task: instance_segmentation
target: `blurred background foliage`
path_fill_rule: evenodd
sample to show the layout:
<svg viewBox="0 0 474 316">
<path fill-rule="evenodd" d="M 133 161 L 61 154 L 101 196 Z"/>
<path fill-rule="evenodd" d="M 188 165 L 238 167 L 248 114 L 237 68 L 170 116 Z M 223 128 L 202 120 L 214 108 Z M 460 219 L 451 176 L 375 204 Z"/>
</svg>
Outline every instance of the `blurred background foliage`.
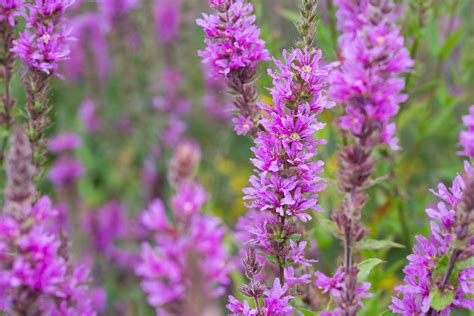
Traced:
<svg viewBox="0 0 474 316">
<path fill-rule="evenodd" d="M 144 0 L 129 15 L 139 43 L 131 47 L 119 33 L 110 33 L 108 38 L 112 72 L 106 81 L 98 85 L 86 80 L 55 79 L 51 96 L 54 107 L 50 114 L 53 123 L 47 133 L 52 135 L 66 131 L 78 131 L 83 137 L 83 144 L 76 156 L 86 165 L 86 175 L 79 181 L 78 192 L 87 207 L 93 209 L 112 199 L 118 199 L 126 204 L 129 218 L 134 218 L 147 204 L 141 177 L 144 162 L 158 141 L 167 119 L 151 107 L 153 96 L 159 95 L 164 83 L 160 81 L 160 72 L 171 64 L 182 72 L 184 82 L 179 90 L 181 95 L 191 101 L 193 110 L 185 116 L 188 127 L 185 135 L 196 139 L 202 147 L 202 162 L 197 174 L 210 195 L 205 211 L 217 215 L 231 230 L 240 215 L 245 213 L 241 190 L 245 187 L 252 170 L 250 162 L 252 142 L 249 138 L 236 136 L 227 120 L 214 118 L 203 104 L 205 92 L 202 69 L 196 51 L 203 48 L 203 33 L 194 21 L 201 13 L 208 11 L 207 0 L 183 0 L 181 29 L 178 42 L 162 46 L 155 40 L 151 12 L 152 1 Z M 390 239 L 406 247 L 380 250 L 364 250 L 364 257 L 380 257 L 386 262 L 375 269 L 370 277 L 373 289 L 383 289 L 376 296 L 366 300 L 366 308 L 360 315 L 378 315 L 387 311 L 393 287 L 401 282 L 401 271 L 416 234 L 427 234 L 429 226 L 424 210 L 434 199 L 428 191 L 440 182 L 450 183 L 462 166 L 462 159 L 456 155 L 459 132 L 462 128 L 461 117 L 474 101 L 474 0 L 400 0 L 400 22 L 407 46 L 416 62 L 414 72 L 406 74 L 408 99 L 396 119 L 401 149 L 395 154 L 384 148 L 377 152 L 377 177 L 388 177 L 370 190 L 370 199 L 364 211 L 364 219 L 370 229 L 372 239 Z M 332 270 L 341 250 L 337 239 L 333 238 L 324 219 L 340 202 L 340 195 L 335 188 L 336 154 L 341 144 L 341 138 L 334 122 L 343 109 L 339 106 L 324 114 L 320 120 L 328 125 L 317 137 L 328 139 L 328 144 L 320 148 L 319 157 L 325 161 L 328 189 L 320 195 L 325 212 L 309 224 L 308 233 L 316 243 L 320 269 L 327 272 Z M 253 0 L 268 50 L 278 59 L 283 48 L 291 47 L 296 34 L 293 24 L 298 17 L 298 0 Z M 110 307 L 123 301 L 128 304 L 128 315 L 152 315 L 152 310 L 146 307 L 137 281 L 132 288 L 104 274 Z M 316 40 L 328 62 L 335 60 L 337 55 L 337 32 L 335 28 L 335 9 L 330 0 L 320 0 L 319 21 Z M 88 97 L 94 97 L 99 104 L 102 127 L 96 134 L 86 134 L 78 116 L 79 105 Z M 167 199 L 170 193 L 166 183 L 166 173 L 170 152 L 165 148 L 155 162 L 159 174 L 163 175 L 161 187 L 156 193 Z M 258 81 L 263 102 L 271 103 L 268 91 L 271 81 L 265 70 L 273 65 L 262 65 Z M 21 109 L 23 97 L 19 77 L 16 77 L 13 89 Z M 53 188 L 45 176 L 39 191 L 54 195 Z M 230 235 L 227 241 L 232 252 L 236 248 Z"/>
</svg>

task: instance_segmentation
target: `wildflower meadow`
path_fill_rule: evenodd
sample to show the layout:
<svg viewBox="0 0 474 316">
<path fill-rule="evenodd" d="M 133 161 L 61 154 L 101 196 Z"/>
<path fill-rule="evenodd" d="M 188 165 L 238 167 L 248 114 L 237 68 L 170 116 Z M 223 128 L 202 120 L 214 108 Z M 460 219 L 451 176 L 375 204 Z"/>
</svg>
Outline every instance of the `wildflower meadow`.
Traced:
<svg viewBox="0 0 474 316">
<path fill-rule="evenodd" d="M 373 315 L 433 316 L 474 315 L 474 20 L 474 0 L 0 0 L 0 315 L 11 316 L 338 316 Z"/>
</svg>

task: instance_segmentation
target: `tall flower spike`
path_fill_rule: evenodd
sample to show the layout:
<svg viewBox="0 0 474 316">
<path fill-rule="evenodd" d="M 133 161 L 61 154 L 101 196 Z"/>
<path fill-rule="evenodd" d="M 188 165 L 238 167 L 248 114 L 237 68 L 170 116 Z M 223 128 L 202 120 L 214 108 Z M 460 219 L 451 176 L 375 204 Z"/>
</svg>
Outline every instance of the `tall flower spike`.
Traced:
<svg viewBox="0 0 474 316">
<path fill-rule="evenodd" d="M 357 284 L 357 267 L 353 260 L 353 246 L 366 236 L 368 232 L 361 221 L 363 208 L 367 199 L 365 191 L 371 183 L 370 179 L 374 170 L 375 164 L 372 153 L 376 146 L 387 143 L 392 149 L 398 149 L 395 134 L 395 125 L 389 121 L 397 114 L 400 103 L 406 100 L 407 96 L 401 93 L 405 84 L 404 79 L 399 77 L 401 73 L 409 71 L 412 63 L 396 22 L 397 17 L 392 0 L 371 0 L 365 1 L 337 0 L 335 2 L 339 9 L 336 15 L 338 19 L 338 29 L 343 32 L 339 37 L 339 66 L 331 73 L 329 95 L 344 107 L 344 113 L 339 122 L 339 126 L 350 131 L 352 136 L 352 142 L 344 147 L 338 154 L 338 163 L 339 167 L 338 178 L 340 190 L 346 194 L 338 210 L 332 214 L 332 218 L 340 230 L 339 236 L 344 243 L 344 267 L 337 270 L 332 279 L 341 279 L 341 286 L 337 292 L 327 291 L 336 305 L 333 313 L 351 316 L 356 315 L 361 306 L 361 299 L 370 296 L 367 292 L 370 283 Z M 315 284 L 321 287 L 327 277 L 317 272 Z"/>
<path fill-rule="evenodd" d="M 278 315 L 289 315 L 293 309 L 287 302 L 292 298 L 290 294 L 299 285 L 309 283 L 310 274 L 297 275 L 306 266 L 310 266 L 314 260 L 305 259 L 304 254 L 307 242 L 299 239 L 303 236 L 302 222 L 308 221 L 312 217 L 307 213 L 313 210 L 320 210 L 317 193 L 326 187 L 319 175 L 322 171 L 323 161 L 316 161 L 317 146 L 326 142 L 317 138 L 316 133 L 325 126 L 316 119 L 318 115 L 333 104 L 326 99 L 324 89 L 330 66 L 320 67 L 321 51 L 310 48 L 302 50 L 296 48 L 292 53 L 283 52 L 284 61 L 274 60 L 278 71 L 268 71 L 273 78 L 273 87 L 270 91 L 273 98 L 273 106 L 259 103 L 263 115 L 259 123 L 262 129 L 255 140 L 255 146 L 252 150 L 256 156 L 252 160 L 256 174 L 250 178 L 251 187 L 244 189 L 248 209 L 272 214 L 266 220 L 260 221 L 249 228 L 251 243 L 278 264 L 278 276 L 275 280 L 272 293 L 281 291 L 279 297 L 275 302 Z M 228 309 L 238 315 L 247 308 L 246 302 L 240 303 L 231 297 Z"/>
<path fill-rule="evenodd" d="M 206 49 L 198 52 L 203 64 L 209 67 L 211 74 L 217 78 L 226 79 L 230 92 L 234 97 L 234 103 L 236 116 L 233 120 L 237 134 L 249 134 L 255 137 L 258 129 L 259 110 L 256 104 L 258 96 L 257 88 L 254 83 L 258 62 L 268 60 L 270 55 L 264 47 L 264 41 L 260 39 L 260 30 L 255 24 L 256 17 L 253 13 L 253 6 L 241 0 L 211 0 L 210 5 L 215 11 L 213 15 L 203 14 L 203 18 L 197 20 L 197 24 L 203 28 L 206 35 L 205 43 Z"/>
<path fill-rule="evenodd" d="M 47 142 L 43 134 L 49 123 L 48 113 L 50 109 L 48 102 L 49 83 L 50 77 L 57 74 L 59 63 L 67 59 L 69 55 L 69 48 L 68 43 L 70 39 L 64 25 L 64 16 L 67 7 L 71 4 L 71 0 L 36 0 L 26 6 L 24 14 L 26 22 L 25 30 L 21 32 L 18 39 L 14 41 L 14 46 L 11 51 L 15 53 L 25 65 L 28 71 L 23 75 L 23 84 L 27 94 L 25 107 L 26 111 L 26 118 L 25 129 L 31 142 L 33 151 L 33 160 L 39 172 L 44 162 Z"/>
<path fill-rule="evenodd" d="M 5 191 L 5 199 L 4 212 L 14 216 L 27 207 L 31 206 L 36 196 L 36 192 L 33 180 L 35 173 L 35 168 L 32 164 L 32 150 L 28 138 L 21 128 L 17 127 L 13 134 L 10 150 L 6 167 L 7 183 Z"/>
<path fill-rule="evenodd" d="M 142 278 L 141 286 L 147 295 L 148 303 L 155 308 L 158 314 L 175 315 L 205 315 L 213 300 L 223 294 L 226 286 L 230 281 L 228 275 L 227 253 L 223 245 L 225 230 L 218 219 L 212 216 L 201 214 L 201 209 L 206 200 L 206 194 L 201 186 L 192 178 L 194 167 L 199 162 L 200 151 L 195 142 L 187 141 L 177 146 L 171 164 L 172 168 L 170 177 L 177 191 L 172 198 L 172 211 L 169 219 L 166 213 L 164 203 L 158 199 L 154 200 L 142 214 L 141 220 L 144 226 L 153 235 L 153 243 L 143 243 L 141 257 L 135 272 Z"/>
<path fill-rule="evenodd" d="M 441 200 L 435 207 L 426 209 L 426 213 L 430 219 L 431 233 L 429 237 L 420 236 L 416 237 L 417 242 L 413 248 L 413 253 L 407 257 L 409 263 L 403 270 L 405 274 L 404 284 L 396 288 L 397 296 L 392 297 L 392 304 L 390 308 L 395 314 L 406 315 L 424 314 L 429 315 L 449 315 L 452 309 L 462 309 L 474 311 L 474 240 L 474 232 L 472 228 L 474 224 L 474 169 L 469 162 L 464 162 L 464 174 L 456 176 L 450 189 L 442 184 L 438 184 L 438 190 L 429 190 Z M 469 149 L 474 148 L 474 139 L 468 135 L 472 129 L 472 119 L 473 109 L 471 106 L 469 115 L 462 118 L 468 129 L 460 134 L 462 150 L 459 154 L 472 159 L 474 153 Z M 446 298 L 440 303 L 438 297 Z"/>
<path fill-rule="evenodd" d="M 397 140 L 394 136 L 395 130 L 395 124 L 389 121 L 398 113 L 399 105 L 407 99 L 407 95 L 401 93 L 405 84 L 404 79 L 399 75 L 410 70 L 413 63 L 404 44 L 404 40 L 396 23 L 397 14 L 392 0 L 368 1 L 336 0 L 339 10 L 337 14 L 338 20 L 338 28 L 342 33 L 339 38 L 339 58 L 342 64 L 331 74 L 329 95 L 337 102 L 344 106 L 345 113 L 341 118 L 339 123 L 341 128 L 349 130 L 357 138 L 365 141 L 365 146 L 373 146 L 379 144 L 387 144 L 394 149 L 398 149 Z"/>
<path fill-rule="evenodd" d="M 68 247 L 63 235 L 56 230 L 58 212 L 53 207 L 48 197 L 43 197 L 34 204 L 33 167 L 31 163 L 31 150 L 27 137 L 21 130 L 17 129 L 14 135 L 7 167 L 8 184 L 5 194 L 5 204 L 4 211 L 0 216 L 0 311 L 10 315 L 77 315 L 94 316 L 88 285 L 90 281 L 88 270 L 83 266 L 76 266 L 72 264 L 68 251 Z"/>
</svg>

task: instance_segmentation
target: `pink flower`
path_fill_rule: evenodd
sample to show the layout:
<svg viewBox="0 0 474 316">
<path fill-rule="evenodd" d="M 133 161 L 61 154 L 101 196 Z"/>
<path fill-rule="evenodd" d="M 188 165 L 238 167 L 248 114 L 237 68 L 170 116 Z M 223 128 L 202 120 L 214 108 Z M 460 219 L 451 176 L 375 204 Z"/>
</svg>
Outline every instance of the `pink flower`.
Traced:
<svg viewBox="0 0 474 316">
<path fill-rule="evenodd" d="M 60 134 L 52 138 L 49 143 L 48 148 L 51 152 L 55 153 L 59 153 L 76 150 L 82 144 L 82 140 L 80 136 L 76 133 L 72 132 L 65 132 L 67 133 Z"/>
</svg>

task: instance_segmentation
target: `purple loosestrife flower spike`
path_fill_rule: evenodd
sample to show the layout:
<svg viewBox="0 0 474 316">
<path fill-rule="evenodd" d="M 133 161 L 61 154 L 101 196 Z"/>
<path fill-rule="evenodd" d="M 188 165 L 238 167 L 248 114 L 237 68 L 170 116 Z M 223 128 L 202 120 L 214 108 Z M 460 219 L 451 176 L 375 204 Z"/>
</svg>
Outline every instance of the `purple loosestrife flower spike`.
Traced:
<svg viewBox="0 0 474 316">
<path fill-rule="evenodd" d="M 398 149 L 397 140 L 394 136 L 396 126 L 389 121 L 397 114 L 400 103 L 405 101 L 407 96 L 400 93 L 405 87 L 404 79 L 400 77 L 401 73 L 409 71 L 413 64 L 405 47 L 399 28 L 396 24 L 397 15 L 392 0 L 373 0 L 363 1 L 337 0 L 335 2 L 339 9 L 336 15 L 338 20 L 337 27 L 342 32 L 339 38 L 339 66 L 331 73 L 329 81 L 330 86 L 329 95 L 332 99 L 344 106 L 344 113 L 339 122 L 340 127 L 351 132 L 354 141 L 346 146 L 338 153 L 338 180 L 340 189 L 345 195 L 340 207 L 331 217 L 340 230 L 339 236 L 344 242 L 344 268 L 339 269 L 331 280 L 338 279 L 341 283 L 338 292 L 326 288 L 322 285 L 327 277 L 317 272 L 316 285 L 329 293 L 336 304 L 334 313 L 351 316 L 356 315 L 361 306 L 361 299 L 370 296 L 366 291 L 370 287 L 369 283 L 361 284 L 357 282 L 357 267 L 353 261 L 352 247 L 369 233 L 361 222 L 362 210 L 367 199 L 365 189 L 370 186 L 375 163 L 371 156 L 376 146 L 387 143 L 392 149 Z"/>
<path fill-rule="evenodd" d="M 185 141 L 178 146 L 172 159 L 172 176 L 176 190 L 172 200 L 172 209 L 171 216 L 167 216 L 164 203 L 158 199 L 151 202 L 148 209 L 142 213 L 141 221 L 145 227 L 153 236 L 153 243 L 144 243 L 142 247 L 141 256 L 135 272 L 142 278 L 141 288 L 146 292 L 148 303 L 155 308 L 158 314 L 177 315 L 206 315 L 206 311 L 213 299 L 222 295 L 225 291 L 225 287 L 229 282 L 228 256 L 223 245 L 225 230 L 218 219 L 200 212 L 207 196 L 203 188 L 192 177 L 195 165 L 199 162 L 200 151 L 195 142 Z"/>
<path fill-rule="evenodd" d="M 307 212 L 320 209 L 317 199 L 318 193 L 326 187 L 319 175 L 322 171 L 323 161 L 316 161 L 317 146 L 326 142 L 316 138 L 316 132 L 325 126 L 316 119 L 318 115 L 325 109 L 332 107 L 333 103 L 327 100 L 324 89 L 331 66 L 319 67 L 322 51 L 306 46 L 311 44 L 315 30 L 315 1 L 304 1 L 302 9 L 302 21 L 298 26 L 302 39 L 296 44 L 301 47 L 289 53 L 283 51 L 283 61 L 275 60 L 277 71 L 268 70 L 273 80 L 273 86 L 270 90 L 273 100 L 273 105 L 259 104 L 262 114 L 259 123 L 260 128 L 255 139 L 255 146 L 252 150 L 256 156 L 252 160 L 256 174 L 250 178 L 251 187 L 244 189 L 245 197 L 249 211 L 248 217 L 241 221 L 241 227 L 252 216 L 257 220 L 247 228 L 249 235 L 239 233 L 239 237 L 249 238 L 248 243 L 260 249 L 265 257 L 278 265 L 278 278 L 274 279 L 273 288 L 264 292 L 265 295 L 279 293 L 270 300 L 264 298 L 261 308 L 251 291 L 245 290 L 252 287 L 254 280 L 250 278 L 250 285 L 242 287 L 244 294 L 255 299 L 256 309 L 249 308 L 248 301 L 241 303 L 233 297 L 229 297 L 228 309 L 236 315 L 291 315 L 294 309 L 289 303 L 295 293 L 300 293 L 298 286 L 310 283 L 311 275 L 300 273 L 316 261 L 305 259 L 304 254 L 307 242 L 300 239 L 304 234 L 303 223 L 312 218 Z M 254 211 L 263 213 L 262 216 L 255 216 Z M 260 262 L 266 262 L 261 257 Z"/>
<path fill-rule="evenodd" d="M 413 63 L 404 44 L 404 40 L 396 23 L 397 17 L 392 0 L 368 1 L 336 0 L 336 4 L 339 8 L 337 15 L 338 19 L 338 28 L 342 33 L 339 38 L 339 54 L 340 66 L 331 74 L 329 95 L 337 102 L 344 106 L 345 113 L 341 118 L 339 123 L 341 128 L 349 130 L 357 138 L 365 141 L 365 145 L 389 144 L 392 149 L 398 149 L 397 140 L 394 136 L 395 130 L 395 124 L 389 121 L 398 113 L 399 105 L 407 99 L 407 95 L 401 93 L 405 85 L 404 79 L 400 77 L 401 73 L 410 71 Z"/>
<path fill-rule="evenodd" d="M 270 91 L 272 95 L 274 105 L 259 104 L 263 114 L 260 123 L 262 129 L 255 140 L 255 146 L 252 150 L 256 156 L 252 160 L 256 174 L 250 178 L 251 187 L 244 189 L 245 197 L 249 209 L 269 213 L 269 217 L 259 221 L 249 228 L 250 242 L 261 250 L 266 255 L 274 258 L 279 267 L 279 277 L 275 281 L 273 289 L 277 292 L 282 291 L 278 303 L 278 312 L 274 315 L 289 315 L 293 308 L 288 304 L 291 287 L 309 282 L 310 275 L 295 276 L 295 267 L 300 268 L 311 265 L 315 261 L 304 258 L 306 241 L 294 237 L 304 235 L 300 224 L 312 218 L 307 212 L 320 209 L 317 200 L 317 193 L 326 187 L 319 175 L 322 171 L 323 162 L 315 160 L 318 145 L 325 144 L 325 140 L 317 140 L 316 132 L 325 126 L 316 119 L 318 115 L 325 109 L 332 107 L 332 103 L 325 98 L 324 89 L 330 66 L 320 67 L 321 51 L 310 48 L 303 50 L 297 49 L 290 53 L 283 52 L 284 61 L 274 60 L 278 71 L 268 71 L 273 78 L 273 87 Z M 231 297 L 228 309 L 238 315 L 255 315 L 246 311 L 248 302 L 240 303 Z M 261 315 L 268 315 L 263 310 Z"/>
<path fill-rule="evenodd" d="M 472 228 L 474 221 L 474 169 L 471 164 L 466 161 L 464 165 L 464 173 L 455 178 L 451 187 L 447 188 L 444 184 L 439 184 L 437 190 L 429 190 L 441 200 L 435 207 L 426 209 L 427 214 L 430 220 L 431 232 L 428 237 L 418 235 L 412 253 L 407 258 L 409 262 L 404 269 L 404 284 L 395 288 L 397 296 L 392 297 L 392 304 L 390 308 L 394 313 L 402 315 L 448 315 L 454 309 L 474 311 L 474 234 Z M 469 149 L 474 147 L 474 139 L 466 136 L 466 132 L 461 132 L 461 144 L 464 150 L 460 154 L 472 157 Z M 472 124 L 471 118 L 472 112 L 472 106 L 469 116 L 462 117 L 470 132 Z M 440 295 L 446 298 L 441 306 L 438 301 Z"/>
<path fill-rule="evenodd" d="M 148 303 L 160 312 L 176 313 L 183 315 L 187 311 L 199 312 L 195 309 L 206 307 L 204 303 L 215 297 L 223 294 L 223 286 L 229 283 L 226 266 L 227 256 L 222 245 L 224 230 L 216 218 L 195 213 L 174 213 L 174 223 L 167 219 L 163 203 L 159 200 L 155 200 L 143 214 L 143 223 L 154 235 L 154 247 L 149 243 L 145 243 L 142 248 L 141 260 L 137 267 L 137 274 L 143 278 L 141 285 L 148 297 Z M 179 200 L 181 209 L 186 209 L 188 203 L 194 203 L 191 201 Z M 192 306 L 191 300 L 200 299 L 199 306 Z"/>
<path fill-rule="evenodd" d="M 260 39 L 260 30 L 255 24 L 256 17 L 253 13 L 253 6 L 241 0 L 224 0 L 220 1 L 210 1 L 211 6 L 215 11 L 214 15 L 203 14 L 202 19 L 197 19 L 197 24 L 203 28 L 206 36 L 205 42 L 206 48 L 198 53 L 202 60 L 203 64 L 209 67 L 210 74 L 217 78 L 226 79 L 230 92 L 234 97 L 236 132 L 240 134 L 249 134 L 255 137 L 258 129 L 259 110 L 256 104 L 258 96 L 257 88 L 254 83 L 258 62 L 268 60 L 270 55 L 264 47 L 264 41 Z"/>
<path fill-rule="evenodd" d="M 70 0 L 36 0 L 32 3 L 27 5 L 25 14 L 26 22 L 26 29 L 19 34 L 19 39 L 15 40 L 12 51 L 16 53 L 20 59 L 31 71 L 42 73 L 48 76 L 56 73 L 58 67 L 58 63 L 68 58 L 69 52 L 68 42 L 69 38 L 66 30 L 63 25 L 63 17 L 67 7 L 71 4 Z"/>
<path fill-rule="evenodd" d="M 20 34 L 18 39 L 14 41 L 13 51 L 25 65 L 27 70 L 23 77 L 23 83 L 27 95 L 25 108 L 27 117 L 25 127 L 33 149 L 33 160 L 39 172 L 44 162 L 47 142 L 44 136 L 44 131 L 49 124 L 48 113 L 50 109 L 47 96 L 49 89 L 50 77 L 57 74 L 59 63 L 67 59 L 69 54 L 69 48 L 68 43 L 70 39 L 64 25 L 64 15 L 67 7 L 71 4 L 71 0 L 36 0 L 26 6 L 24 14 L 26 22 L 26 28 Z"/>
<path fill-rule="evenodd" d="M 0 0 L 0 22 L 2 25 L 3 23 L 2 28 L 6 27 L 5 23 L 7 23 L 10 27 L 14 27 L 17 23 L 17 22 L 16 18 L 21 15 L 23 4 L 23 0 Z"/>
<path fill-rule="evenodd" d="M 74 266 L 69 258 L 67 240 L 66 236 L 56 230 L 56 224 L 58 212 L 53 208 L 48 197 L 43 197 L 33 204 L 34 196 L 33 173 L 34 167 L 31 162 L 31 150 L 26 135 L 18 128 L 14 134 L 11 150 L 7 164 L 7 175 L 9 179 L 5 193 L 5 201 L 4 212 L 0 216 L 0 311 L 10 315 L 77 315 L 92 316 L 96 313 L 92 310 L 88 285 L 90 279 L 88 270 L 83 266 Z M 23 192 L 19 194 L 21 188 Z"/>
</svg>

